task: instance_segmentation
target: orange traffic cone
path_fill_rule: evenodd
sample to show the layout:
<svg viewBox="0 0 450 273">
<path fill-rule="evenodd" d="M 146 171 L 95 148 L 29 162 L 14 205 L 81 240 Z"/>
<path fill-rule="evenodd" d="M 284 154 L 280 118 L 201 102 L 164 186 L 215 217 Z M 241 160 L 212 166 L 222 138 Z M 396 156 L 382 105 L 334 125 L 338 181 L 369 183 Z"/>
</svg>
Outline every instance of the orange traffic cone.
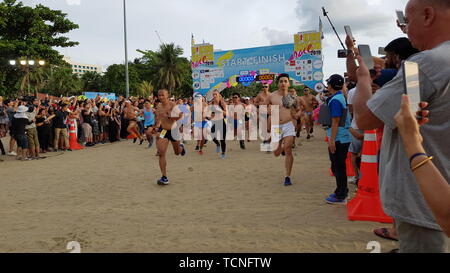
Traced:
<svg viewBox="0 0 450 273">
<path fill-rule="evenodd" d="M 347 155 L 346 164 L 346 172 L 348 177 L 354 177 L 355 175 L 354 169 L 353 166 L 351 159 L 351 155 L 353 155 L 349 152 Z"/>
<path fill-rule="evenodd" d="M 348 219 L 352 221 L 368 221 L 386 223 L 391 223 L 393 222 L 392 218 L 385 214 L 382 208 L 381 203 L 379 189 L 379 184 L 377 156 L 378 148 L 376 130 L 365 131 L 361 167 L 361 174 L 362 176 L 359 182 L 357 194 L 347 205 L 348 215 Z"/>
<path fill-rule="evenodd" d="M 77 140 L 77 138 L 75 126 L 75 121 L 74 119 L 70 119 L 69 123 L 70 127 L 69 141 L 70 149 L 73 150 L 80 150 L 84 148 L 84 147 L 79 144 Z"/>
</svg>

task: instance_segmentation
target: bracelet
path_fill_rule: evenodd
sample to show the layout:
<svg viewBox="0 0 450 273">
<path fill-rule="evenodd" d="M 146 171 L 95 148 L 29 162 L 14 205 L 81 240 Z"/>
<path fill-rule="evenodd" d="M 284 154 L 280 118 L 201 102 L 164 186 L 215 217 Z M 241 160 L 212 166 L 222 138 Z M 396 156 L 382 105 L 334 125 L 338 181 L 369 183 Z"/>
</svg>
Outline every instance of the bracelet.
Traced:
<svg viewBox="0 0 450 273">
<path fill-rule="evenodd" d="M 426 164 L 427 163 L 433 159 L 433 157 L 428 157 L 428 158 L 424 160 L 420 163 L 419 163 L 415 166 L 411 168 L 413 172 L 415 171 Z"/>
<path fill-rule="evenodd" d="M 410 168 L 411 166 L 413 161 L 416 157 L 421 156 L 428 156 L 424 153 L 417 153 L 413 155 L 410 159 Z"/>
</svg>

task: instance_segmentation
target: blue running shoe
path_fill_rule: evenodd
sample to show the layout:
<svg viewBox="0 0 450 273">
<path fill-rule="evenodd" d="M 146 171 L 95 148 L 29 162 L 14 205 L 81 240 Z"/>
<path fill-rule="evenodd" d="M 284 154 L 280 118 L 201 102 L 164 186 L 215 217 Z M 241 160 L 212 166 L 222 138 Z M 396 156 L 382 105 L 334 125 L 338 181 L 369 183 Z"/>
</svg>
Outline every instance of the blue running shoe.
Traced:
<svg viewBox="0 0 450 273">
<path fill-rule="evenodd" d="M 161 179 L 160 178 L 157 182 L 158 185 L 168 185 L 169 183 L 169 181 L 167 177 L 166 176 L 162 176 Z"/>
<path fill-rule="evenodd" d="M 340 205 L 345 205 L 347 204 L 347 200 L 346 198 L 344 199 L 338 199 L 335 197 L 330 197 L 326 199 L 326 202 L 329 204 L 335 205 L 333 204 Z"/>
<path fill-rule="evenodd" d="M 328 196 L 331 198 L 336 198 L 336 194 L 334 193 L 333 193 Z"/>
<path fill-rule="evenodd" d="M 220 158 L 222 159 L 226 159 L 226 155 L 225 154 L 221 154 Z"/>
<path fill-rule="evenodd" d="M 218 145 L 216 147 L 216 153 L 220 153 L 221 149 L 221 147 L 222 146 Z"/>
<path fill-rule="evenodd" d="M 291 186 L 292 184 L 290 177 L 285 177 L 284 184 L 286 186 Z"/>
<path fill-rule="evenodd" d="M 181 156 L 185 156 L 186 155 L 186 151 L 184 145 L 182 144 L 180 144 L 181 149 L 182 147 Z"/>
</svg>

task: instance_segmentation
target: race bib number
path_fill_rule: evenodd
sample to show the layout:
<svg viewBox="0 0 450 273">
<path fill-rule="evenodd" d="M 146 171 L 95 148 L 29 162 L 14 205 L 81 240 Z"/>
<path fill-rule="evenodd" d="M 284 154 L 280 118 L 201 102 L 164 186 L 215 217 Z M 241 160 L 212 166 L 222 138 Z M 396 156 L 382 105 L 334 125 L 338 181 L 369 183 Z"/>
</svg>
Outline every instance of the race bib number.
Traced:
<svg viewBox="0 0 450 273">
<path fill-rule="evenodd" d="M 160 134 L 160 138 L 164 138 L 167 132 L 167 130 L 162 130 Z"/>
</svg>

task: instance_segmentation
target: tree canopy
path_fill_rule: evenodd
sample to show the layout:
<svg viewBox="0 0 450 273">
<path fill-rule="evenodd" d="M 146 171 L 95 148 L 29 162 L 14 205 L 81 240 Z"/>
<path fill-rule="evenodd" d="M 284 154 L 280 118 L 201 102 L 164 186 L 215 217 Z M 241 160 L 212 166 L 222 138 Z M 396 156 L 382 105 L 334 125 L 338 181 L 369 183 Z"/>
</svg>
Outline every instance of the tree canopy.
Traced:
<svg viewBox="0 0 450 273">
<path fill-rule="evenodd" d="M 24 59 L 45 60 L 47 64 L 64 65 L 63 57 L 54 47 L 70 47 L 75 46 L 79 43 L 70 40 L 65 34 L 69 33 L 70 31 L 78 28 L 78 25 L 67 19 L 67 15 L 61 11 L 51 9 L 42 5 L 36 5 L 36 7 L 25 6 L 23 3 L 15 0 L 4 0 L 0 4 L 0 94 L 6 95 L 16 93 L 17 83 L 25 77 L 34 77 L 30 75 L 26 76 L 24 71 L 10 65 L 8 61 Z"/>
</svg>

